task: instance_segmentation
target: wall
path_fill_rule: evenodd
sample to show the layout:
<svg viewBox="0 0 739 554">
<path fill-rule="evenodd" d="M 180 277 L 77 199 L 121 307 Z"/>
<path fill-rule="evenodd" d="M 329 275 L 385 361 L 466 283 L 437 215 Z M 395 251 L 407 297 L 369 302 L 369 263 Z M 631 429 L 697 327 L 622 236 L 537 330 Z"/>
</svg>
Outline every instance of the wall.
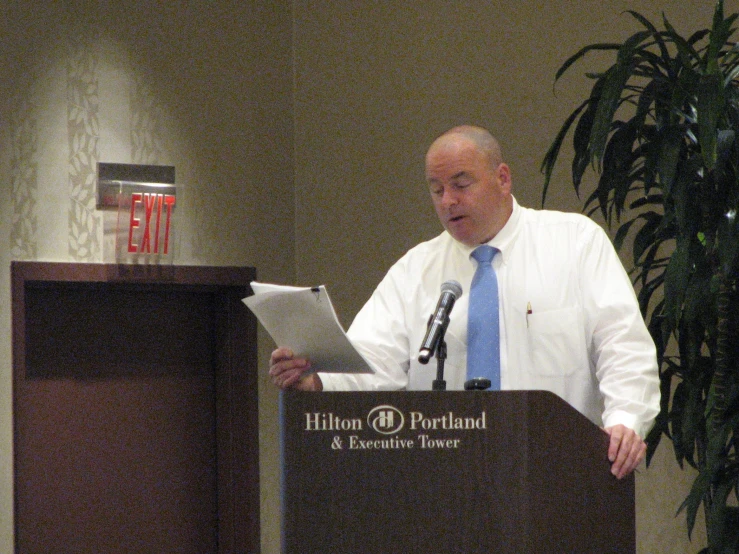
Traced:
<svg viewBox="0 0 739 554">
<path fill-rule="evenodd" d="M 685 33 L 711 25 L 713 1 L 539 0 L 500 1 L 349 2 L 328 0 L 294 3 L 296 191 L 296 274 L 299 284 L 327 284 L 342 321 L 348 325 L 390 265 L 410 247 L 441 232 L 424 185 L 423 156 L 430 141 L 453 124 L 475 123 L 489 128 L 502 142 L 506 159 L 512 169 L 514 193 L 521 204 L 537 208 L 541 203 L 540 162 L 563 121 L 590 90 L 583 72 L 596 68 L 596 60 L 613 60 L 599 56 L 572 68 L 554 90 L 553 77 L 562 63 L 585 44 L 622 40 L 642 27 L 624 10 L 635 9 L 660 25 L 662 10 L 678 30 Z M 693 545 L 687 540 L 683 515 L 675 517 L 693 474 L 678 470 L 669 441 L 662 442 L 652 467 L 637 474 L 637 531 L 640 552 L 695 552 L 701 543 L 702 521 L 697 523 Z M 568 184 L 568 163 L 565 155 L 552 184 L 547 207 L 579 211 L 581 204 Z M 738 11 L 739 2 L 726 2 L 726 12 Z"/>
<path fill-rule="evenodd" d="M 328 284 L 342 321 L 347 325 L 392 262 L 411 246 L 440 232 L 423 183 L 423 156 L 429 141 L 448 127 L 465 121 L 487 126 L 500 138 L 513 171 L 515 195 L 523 205 L 538 206 L 542 189 L 538 166 L 560 123 L 583 96 L 587 82 L 582 65 L 552 91 L 553 75 L 561 63 L 584 43 L 623 39 L 639 27 L 623 10 L 636 9 L 657 22 L 662 9 L 681 32 L 709 25 L 714 2 L 670 0 L 474 1 L 351 2 L 336 0 L 117 2 L 112 0 L 23 3 L 0 0 L 0 203 L 0 235 L 8 245 L 0 254 L 0 371 L 0 552 L 12 551 L 12 445 L 9 263 L 12 259 L 102 262 L 105 253 L 99 212 L 92 208 L 95 162 L 175 164 L 179 186 L 176 264 L 256 265 L 260 280 L 292 284 Z M 685 538 L 683 517 L 673 518 L 691 476 L 678 470 L 666 442 L 652 468 L 640 470 L 637 480 L 639 552 L 694 552 L 701 541 L 700 530 L 693 546 Z M 271 341 L 261 332 L 260 417 L 263 553 L 279 552 L 277 395 L 265 377 Z M 568 186 L 565 162 L 558 171 L 547 207 L 578 210 L 580 204 Z M 737 11 L 737 1 L 726 3 L 727 11 Z"/>
<path fill-rule="evenodd" d="M 99 161 L 175 165 L 178 188 L 175 264 L 257 266 L 259 279 L 286 282 L 294 280 L 294 217 L 290 6 L 289 2 L 231 1 L 120 2 L 94 1 L 0 2 L 0 188 L 0 235 L 4 246 L 0 251 L 0 376 L 0 553 L 12 552 L 12 456 L 10 317 L 9 265 L 12 259 L 55 261 L 101 262 L 106 258 L 101 213 L 94 209 L 95 164 Z M 259 388 L 273 399 L 262 404 L 267 461 L 262 464 L 266 513 L 277 511 L 276 433 L 273 424 L 276 396 L 263 375 Z M 261 360 L 268 359 L 270 348 L 267 338 L 260 334 Z"/>
</svg>

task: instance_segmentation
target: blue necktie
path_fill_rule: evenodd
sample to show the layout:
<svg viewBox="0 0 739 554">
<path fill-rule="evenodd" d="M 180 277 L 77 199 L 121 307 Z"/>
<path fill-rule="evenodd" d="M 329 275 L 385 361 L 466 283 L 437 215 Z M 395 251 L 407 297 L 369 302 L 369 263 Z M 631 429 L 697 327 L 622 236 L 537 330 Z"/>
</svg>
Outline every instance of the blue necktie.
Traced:
<svg viewBox="0 0 739 554">
<path fill-rule="evenodd" d="M 491 263 L 498 249 L 488 245 L 482 245 L 475 249 L 471 255 L 478 261 L 478 266 L 472 281 L 469 299 L 468 328 L 467 379 L 480 378 L 488 378 L 491 382 L 490 390 L 500 390 L 500 339 L 498 293 L 497 277 Z"/>
</svg>

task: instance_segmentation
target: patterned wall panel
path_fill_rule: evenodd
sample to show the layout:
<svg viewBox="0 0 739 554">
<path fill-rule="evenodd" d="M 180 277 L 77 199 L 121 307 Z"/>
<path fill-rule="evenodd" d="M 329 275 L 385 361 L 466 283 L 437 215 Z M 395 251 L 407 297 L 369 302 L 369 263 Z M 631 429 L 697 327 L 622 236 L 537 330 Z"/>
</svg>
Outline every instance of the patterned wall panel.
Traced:
<svg viewBox="0 0 739 554">
<path fill-rule="evenodd" d="M 100 217 L 95 211 L 95 197 L 96 165 L 99 160 L 98 142 L 99 138 L 99 92 L 96 72 L 99 64 L 98 52 L 95 46 L 98 42 L 94 34 L 71 33 L 67 42 L 67 134 L 69 149 L 68 178 L 70 193 L 70 204 L 68 222 L 68 243 L 70 259 L 77 261 L 98 261 L 101 256 L 101 242 L 98 232 L 101 222 Z"/>
<path fill-rule="evenodd" d="M 38 154 L 37 150 L 38 128 L 33 102 L 28 98 L 19 97 L 13 103 L 11 120 L 10 177 L 12 188 L 11 196 L 12 210 L 12 223 L 10 234 L 11 255 L 13 259 L 24 260 L 33 260 L 37 255 L 37 204 L 38 182 Z"/>
<path fill-rule="evenodd" d="M 97 165 L 98 161 L 157 165 L 162 163 L 163 151 L 162 104 L 147 72 L 134 67 L 132 58 L 125 53 L 126 44 L 117 43 L 112 53 L 101 45 L 110 43 L 110 37 L 104 36 L 95 13 L 86 13 L 87 20 L 70 13 L 61 26 L 65 31 L 59 58 L 42 60 L 26 59 L 22 78 L 15 88 L 17 94 L 8 99 L 9 130 L 7 147 L 12 221 L 10 228 L 10 252 L 13 260 L 35 260 L 42 252 L 52 252 L 71 261 L 90 262 L 109 261 L 105 257 L 104 213 L 96 209 Z M 63 210 L 67 228 L 47 229 L 66 245 L 65 250 L 54 249 L 49 236 L 41 235 L 45 220 L 38 219 L 51 210 Z M 101 94 L 102 83 L 110 83 L 110 71 L 118 71 L 127 76 L 127 84 L 108 95 Z M 56 90 L 60 93 L 61 106 L 66 106 L 61 128 L 55 126 L 54 113 L 48 109 L 54 105 Z M 101 121 L 114 122 L 120 119 L 129 123 L 101 134 Z M 60 140 L 65 140 L 66 154 L 64 159 L 56 159 L 54 147 Z M 69 200 L 67 205 L 51 206 L 43 200 L 61 195 Z M 63 175 L 67 190 L 59 191 L 53 175 Z M 124 139 L 101 145 L 101 137 Z M 105 152 L 110 159 L 101 159 L 101 151 Z M 100 104 L 103 97 L 107 105 Z"/>
</svg>

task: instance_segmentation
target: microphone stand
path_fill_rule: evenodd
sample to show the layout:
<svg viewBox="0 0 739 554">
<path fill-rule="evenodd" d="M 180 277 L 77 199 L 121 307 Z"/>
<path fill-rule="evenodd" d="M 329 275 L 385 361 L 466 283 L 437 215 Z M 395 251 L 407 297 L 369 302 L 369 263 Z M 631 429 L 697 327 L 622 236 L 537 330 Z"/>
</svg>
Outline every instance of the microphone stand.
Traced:
<svg viewBox="0 0 739 554">
<path fill-rule="evenodd" d="M 439 339 L 437 347 L 435 350 L 434 354 L 437 360 L 437 377 L 432 384 L 432 390 L 438 391 L 442 391 L 446 390 L 446 383 L 444 379 L 444 364 L 447 357 L 447 346 L 444 338 L 447 327 L 449 323 L 449 316 L 444 321 L 440 331 Z M 432 323 L 430 319 L 429 324 Z"/>
<path fill-rule="evenodd" d="M 432 384 L 432 390 L 438 391 L 442 391 L 446 390 L 446 383 L 444 379 L 444 363 L 447 356 L 447 348 L 443 336 L 441 337 L 436 351 L 437 367 L 437 377 Z"/>
</svg>

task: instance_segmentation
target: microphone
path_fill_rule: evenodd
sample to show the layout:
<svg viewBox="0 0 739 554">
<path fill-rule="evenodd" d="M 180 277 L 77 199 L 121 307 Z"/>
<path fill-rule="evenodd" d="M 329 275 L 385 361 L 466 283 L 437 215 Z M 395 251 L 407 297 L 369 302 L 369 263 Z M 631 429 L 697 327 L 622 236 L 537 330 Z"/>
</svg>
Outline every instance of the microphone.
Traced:
<svg viewBox="0 0 739 554">
<path fill-rule="evenodd" d="M 429 321 L 427 332 L 419 351 L 418 361 L 426 365 L 438 346 L 439 341 L 442 337 L 449 322 L 449 316 L 456 300 L 462 295 L 462 287 L 457 281 L 453 280 L 445 281 L 441 286 L 441 294 L 434 313 Z"/>
</svg>

